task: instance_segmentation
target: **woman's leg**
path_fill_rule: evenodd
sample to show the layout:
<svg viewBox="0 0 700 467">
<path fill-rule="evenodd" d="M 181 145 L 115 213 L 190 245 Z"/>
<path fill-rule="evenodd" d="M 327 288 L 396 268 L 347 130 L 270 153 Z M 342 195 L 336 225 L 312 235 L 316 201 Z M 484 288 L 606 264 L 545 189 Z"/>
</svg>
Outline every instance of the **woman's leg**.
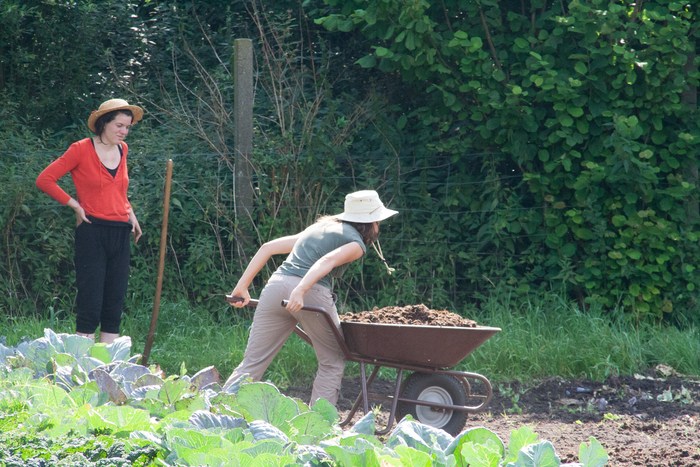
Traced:
<svg viewBox="0 0 700 467">
<path fill-rule="evenodd" d="M 297 314 L 297 319 L 306 333 L 311 338 L 318 361 L 318 368 L 313 387 L 310 403 L 312 405 L 319 399 L 325 399 L 335 406 L 339 397 L 346 360 L 341 348 L 325 317 L 321 313 L 301 310 Z M 328 312 L 342 337 L 342 331 L 333 297 L 330 290 L 317 284 L 310 289 L 304 296 L 305 304 L 323 307 Z"/>
<path fill-rule="evenodd" d="M 115 340 L 109 336 L 115 334 L 118 338 L 122 316 L 123 304 L 126 296 L 129 274 L 130 252 L 130 229 L 122 227 L 104 226 L 102 228 L 104 234 L 102 239 L 107 255 L 103 296 L 100 319 L 100 342 L 106 342 L 101 335 L 106 334 L 104 338 L 111 341 Z"/>
<path fill-rule="evenodd" d="M 99 238 L 99 227 L 84 222 L 75 230 L 75 247 L 74 260 L 77 290 L 76 303 L 77 314 L 76 321 L 76 330 L 79 335 L 88 336 L 92 335 L 94 341 L 94 333 L 100 322 L 106 267 L 106 255 Z"/>
<path fill-rule="evenodd" d="M 110 333 L 102 331 L 100 331 L 99 337 L 99 341 L 100 343 L 111 344 L 119 337 L 119 333 Z M 94 339 L 94 334 L 93 336 L 93 341 Z"/>
<path fill-rule="evenodd" d="M 259 381 L 267 368 L 277 354 L 296 325 L 296 321 L 285 308 L 281 306 L 281 301 L 288 298 L 290 292 L 285 284 L 287 276 L 277 274 L 272 276 L 260 295 L 243 360 L 224 384 L 223 388 L 227 389 L 236 379 L 245 374 L 249 374 L 255 381 Z"/>
</svg>

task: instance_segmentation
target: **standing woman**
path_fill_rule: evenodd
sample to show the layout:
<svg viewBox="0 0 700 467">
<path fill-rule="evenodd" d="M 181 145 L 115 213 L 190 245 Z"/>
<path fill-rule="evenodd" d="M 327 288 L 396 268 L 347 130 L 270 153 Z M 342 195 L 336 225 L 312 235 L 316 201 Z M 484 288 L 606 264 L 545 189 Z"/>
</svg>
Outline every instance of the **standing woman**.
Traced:
<svg viewBox="0 0 700 467">
<path fill-rule="evenodd" d="M 223 389 L 227 389 L 240 377 L 247 374 L 258 382 L 298 322 L 311 340 L 318 360 L 318 368 L 311 396 L 311 404 L 322 398 L 335 405 L 338 399 L 345 363 L 345 357 L 326 319 L 319 313 L 299 311 L 306 303 L 324 308 L 330 314 L 336 327 L 342 333 L 335 303 L 336 298 L 331 289 L 331 277 L 341 277 L 350 262 L 360 259 L 366 252 L 366 248 L 377 240 L 380 222 L 398 213 L 385 207 L 375 191 L 368 190 L 347 194 L 345 201 L 345 208 L 342 214 L 320 218 L 317 222 L 298 234 L 276 239 L 261 245 L 231 294 L 244 300 L 233 305 L 240 308 L 249 302 L 248 286 L 272 255 L 288 254 L 287 258 L 270 278 L 260 295 L 243 360 L 226 382 Z M 286 308 L 281 306 L 281 300 L 290 300 Z"/>
<path fill-rule="evenodd" d="M 77 288 L 76 305 L 77 309 L 76 334 L 94 339 L 96 328 L 100 326 L 100 342 L 111 344 L 119 335 L 123 303 L 125 298 L 129 273 L 130 250 L 129 235 L 133 234 L 135 243 L 140 238 L 142 231 L 126 195 L 129 182 L 127 171 L 127 160 L 128 147 L 123 141 L 132 126 L 142 119 L 143 111 L 140 107 L 131 105 L 123 99 L 111 99 L 101 104 L 97 111 L 93 111 L 88 120 L 88 127 L 95 135 L 72 144 L 63 156 L 52 163 L 37 177 L 36 186 L 61 204 L 70 206 L 75 212 L 77 223 L 75 234 L 75 264 Z M 69 171 L 77 192 L 77 199 L 71 198 L 56 182 Z"/>
</svg>

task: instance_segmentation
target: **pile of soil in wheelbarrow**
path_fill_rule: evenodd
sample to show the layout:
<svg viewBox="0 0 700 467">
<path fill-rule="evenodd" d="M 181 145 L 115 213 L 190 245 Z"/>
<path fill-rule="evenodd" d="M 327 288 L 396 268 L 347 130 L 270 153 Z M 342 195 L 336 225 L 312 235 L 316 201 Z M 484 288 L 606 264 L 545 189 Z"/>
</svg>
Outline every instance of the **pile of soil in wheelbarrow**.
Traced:
<svg viewBox="0 0 700 467">
<path fill-rule="evenodd" d="M 477 327 L 476 321 L 464 318 L 454 313 L 444 310 L 433 310 L 422 304 L 418 305 L 411 305 L 402 307 L 394 306 L 385 307 L 380 309 L 376 307 L 369 311 L 364 311 L 357 313 L 347 313 L 339 317 L 341 321 L 352 322 L 371 323 L 436 326 L 467 327 Z"/>
</svg>

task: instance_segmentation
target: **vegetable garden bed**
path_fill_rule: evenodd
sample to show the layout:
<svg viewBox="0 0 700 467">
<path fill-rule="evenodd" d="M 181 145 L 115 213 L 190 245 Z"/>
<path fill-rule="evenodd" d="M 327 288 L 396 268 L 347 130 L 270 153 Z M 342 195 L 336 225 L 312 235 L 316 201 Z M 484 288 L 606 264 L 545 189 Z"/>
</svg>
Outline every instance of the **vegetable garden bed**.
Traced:
<svg viewBox="0 0 700 467">
<path fill-rule="evenodd" d="M 538 440 L 529 427 L 514 428 L 505 444 L 496 433 L 486 428 L 470 428 L 456 437 L 406 418 L 381 441 L 374 436 L 375 420 L 372 411 L 343 433 L 338 426 L 338 411 L 322 399 L 311 409 L 301 400 L 283 395 L 271 384 L 239 381 L 226 391 L 221 390 L 218 373 L 214 367 L 205 368 L 191 377 L 185 374 L 162 377 L 138 363 L 141 356 L 130 356 L 131 338 L 123 336 L 110 345 L 96 344 L 84 337 L 55 333 L 48 328 L 43 338 L 11 348 L 0 345 L 0 429 L 1 434 L 0 466 L 34 465 L 109 466 L 143 465 L 199 465 L 218 466 L 259 465 L 341 466 L 420 465 L 430 466 L 483 465 L 522 467 L 556 467 L 561 463 L 552 442 Z M 583 439 L 578 455 L 585 466 L 601 466 L 607 464 L 607 455 L 596 439 Z"/>
</svg>

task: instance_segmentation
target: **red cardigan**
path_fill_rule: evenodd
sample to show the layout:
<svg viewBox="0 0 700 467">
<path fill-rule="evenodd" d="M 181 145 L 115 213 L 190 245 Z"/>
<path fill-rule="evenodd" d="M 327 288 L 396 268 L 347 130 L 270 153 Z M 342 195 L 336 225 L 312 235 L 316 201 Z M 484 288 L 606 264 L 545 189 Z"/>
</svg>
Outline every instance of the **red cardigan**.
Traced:
<svg viewBox="0 0 700 467">
<path fill-rule="evenodd" d="M 61 204 L 66 205 L 71 198 L 56 182 L 69 171 L 76 189 L 77 199 L 87 215 L 106 220 L 128 222 L 131 206 L 126 196 L 129 181 L 126 163 L 128 148 L 126 144 L 122 143 L 123 153 L 115 178 L 110 174 L 99 158 L 90 139 L 86 138 L 71 145 L 64 155 L 57 159 L 41 172 L 36 181 L 36 186 Z"/>
</svg>

